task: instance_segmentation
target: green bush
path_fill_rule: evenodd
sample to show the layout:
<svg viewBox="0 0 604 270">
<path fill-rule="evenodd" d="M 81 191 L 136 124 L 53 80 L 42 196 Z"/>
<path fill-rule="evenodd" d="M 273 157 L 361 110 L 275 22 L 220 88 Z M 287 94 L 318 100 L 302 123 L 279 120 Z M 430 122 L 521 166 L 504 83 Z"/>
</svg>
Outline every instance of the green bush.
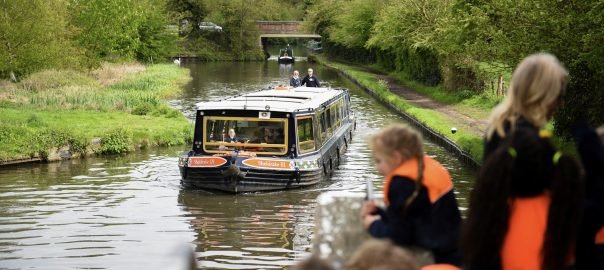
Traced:
<svg viewBox="0 0 604 270">
<path fill-rule="evenodd" d="M 147 103 L 144 103 L 137 106 L 133 109 L 131 113 L 134 115 L 146 115 L 148 114 L 154 109 L 152 105 Z"/>
<path fill-rule="evenodd" d="M 105 136 L 101 140 L 100 154 L 118 154 L 125 153 L 130 151 L 130 147 L 129 147 L 132 135 L 130 131 L 126 129 L 122 128 L 118 128 L 111 131 Z"/>
<path fill-rule="evenodd" d="M 40 127 L 48 125 L 39 117 L 35 114 L 34 114 L 30 116 L 27 121 L 28 126 L 35 127 Z"/>
</svg>

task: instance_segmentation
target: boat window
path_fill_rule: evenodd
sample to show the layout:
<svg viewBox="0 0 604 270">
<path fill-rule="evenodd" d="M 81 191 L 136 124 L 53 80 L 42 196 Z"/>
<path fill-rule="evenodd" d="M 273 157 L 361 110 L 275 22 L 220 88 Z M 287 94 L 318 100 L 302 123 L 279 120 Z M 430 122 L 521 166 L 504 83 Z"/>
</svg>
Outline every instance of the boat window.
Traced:
<svg viewBox="0 0 604 270">
<path fill-rule="evenodd" d="M 238 151 L 253 152 L 257 154 L 276 155 L 282 155 L 287 153 L 287 119 L 283 118 L 267 119 L 236 117 L 225 117 L 209 116 L 204 118 L 204 151 L 211 153 L 220 153 L 232 151 Z"/>
<path fill-rule="evenodd" d="M 343 101 L 344 106 L 344 110 L 345 118 L 348 118 L 349 116 L 349 106 L 348 99 L 347 99 Z"/>
<path fill-rule="evenodd" d="M 297 119 L 297 125 L 298 145 L 299 153 L 306 153 L 314 151 L 316 149 L 312 117 L 308 116 L 306 117 L 301 117 Z"/>
<path fill-rule="evenodd" d="M 326 122 L 325 117 L 326 113 L 324 111 L 320 113 L 319 114 L 319 118 L 320 126 L 319 130 L 321 142 L 321 146 L 322 145 L 326 142 L 326 135 L 327 137 L 326 128 Z"/>
<path fill-rule="evenodd" d="M 336 124 L 337 122 L 336 126 L 339 127 L 341 123 L 341 105 L 339 101 L 336 103 L 335 104 L 335 112 Z"/>
<path fill-rule="evenodd" d="M 332 114 L 332 110 L 330 106 L 325 112 L 326 124 L 328 131 L 332 126 L 332 121 L 333 117 L 331 116 Z"/>
<path fill-rule="evenodd" d="M 333 131 L 337 130 L 338 126 L 337 123 L 338 125 L 337 115 L 336 117 L 337 108 L 336 104 L 333 104 L 330 108 L 330 113 L 331 123 L 333 128 L 332 131 Z"/>
</svg>

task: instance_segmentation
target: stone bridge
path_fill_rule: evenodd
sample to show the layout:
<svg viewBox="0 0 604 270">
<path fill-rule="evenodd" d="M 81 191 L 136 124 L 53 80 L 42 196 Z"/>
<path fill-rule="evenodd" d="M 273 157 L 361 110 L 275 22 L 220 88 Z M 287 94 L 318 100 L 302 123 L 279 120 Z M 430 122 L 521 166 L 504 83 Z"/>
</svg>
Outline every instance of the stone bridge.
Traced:
<svg viewBox="0 0 604 270">
<path fill-rule="evenodd" d="M 282 38 L 286 37 L 303 38 L 321 38 L 321 36 L 315 33 L 304 31 L 301 26 L 302 21 L 256 21 L 256 25 L 260 33 L 259 40 L 260 45 L 264 48 L 266 43 L 267 38 Z"/>
</svg>

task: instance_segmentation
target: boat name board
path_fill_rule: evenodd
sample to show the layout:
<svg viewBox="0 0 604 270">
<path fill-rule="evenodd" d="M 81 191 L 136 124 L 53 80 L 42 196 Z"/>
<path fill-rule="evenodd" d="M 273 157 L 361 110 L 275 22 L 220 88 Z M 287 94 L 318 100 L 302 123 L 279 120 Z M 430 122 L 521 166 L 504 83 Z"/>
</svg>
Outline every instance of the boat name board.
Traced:
<svg viewBox="0 0 604 270">
<path fill-rule="evenodd" d="M 221 157 L 192 157 L 188 159 L 188 167 L 217 167 L 222 165 L 226 163 L 228 161 L 227 160 Z"/>
<path fill-rule="evenodd" d="M 251 167 L 260 168 L 276 169 L 285 170 L 289 170 L 294 169 L 294 166 L 293 161 L 287 160 L 262 159 L 256 158 L 251 158 L 243 161 L 243 164 Z"/>
<path fill-rule="evenodd" d="M 317 160 L 299 160 L 297 161 L 287 160 L 265 159 L 257 158 L 252 158 L 244 160 L 242 163 L 245 165 L 256 168 L 274 169 L 281 170 L 292 170 L 296 169 L 296 167 L 300 170 L 315 170 L 319 168 Z"/>
</svg>

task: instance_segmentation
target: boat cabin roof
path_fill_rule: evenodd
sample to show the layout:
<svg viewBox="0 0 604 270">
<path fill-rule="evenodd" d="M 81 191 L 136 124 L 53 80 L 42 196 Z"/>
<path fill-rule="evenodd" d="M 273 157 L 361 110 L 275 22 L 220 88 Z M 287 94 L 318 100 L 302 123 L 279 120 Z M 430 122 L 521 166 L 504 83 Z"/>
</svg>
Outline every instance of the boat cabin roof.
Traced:
<svg viewBox="0 0 604 270">
<path fill-rule="evenodd" d="M 317 109 L 323 104 L 340 95 L 345 90 L 339 89 L 326 88 L 306 87 L 304 86 L 295 88 L 283 87 L 275 87 L 275 89 L 257 91 L 243 95 L 232 97 L 217 101 L 201 102 L 196 104 L 198 110 L 256 110 L 263 111 L 267 110 L 268 105 L 270 111 L 291 112 L 304 111 L 311 109 Z"/>
</svg>

